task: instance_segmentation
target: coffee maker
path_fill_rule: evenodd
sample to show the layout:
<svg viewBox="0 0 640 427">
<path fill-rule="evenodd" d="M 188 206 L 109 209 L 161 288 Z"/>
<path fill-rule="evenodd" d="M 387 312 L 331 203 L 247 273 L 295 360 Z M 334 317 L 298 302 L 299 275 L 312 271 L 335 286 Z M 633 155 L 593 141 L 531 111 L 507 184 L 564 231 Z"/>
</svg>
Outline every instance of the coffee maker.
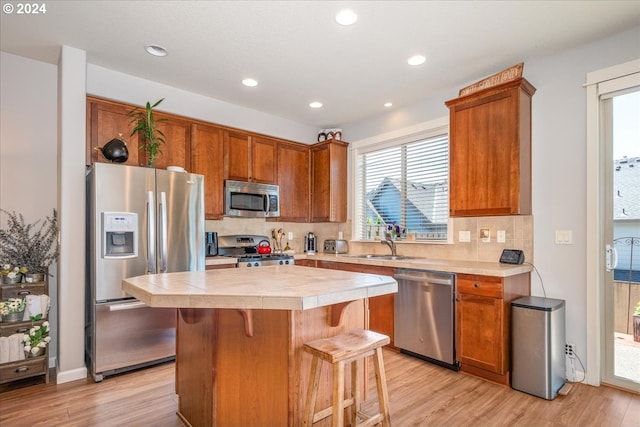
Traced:
<svg viewBox="0 0 640 427">
<path fill-rule="evenodd" d="M 315 254 L 317 249 L 317 237 L 312 233 L 314 232 L 310 232 L 305 236 L 304 247 L 304 252 L 308 254 Z"/>
</svg>

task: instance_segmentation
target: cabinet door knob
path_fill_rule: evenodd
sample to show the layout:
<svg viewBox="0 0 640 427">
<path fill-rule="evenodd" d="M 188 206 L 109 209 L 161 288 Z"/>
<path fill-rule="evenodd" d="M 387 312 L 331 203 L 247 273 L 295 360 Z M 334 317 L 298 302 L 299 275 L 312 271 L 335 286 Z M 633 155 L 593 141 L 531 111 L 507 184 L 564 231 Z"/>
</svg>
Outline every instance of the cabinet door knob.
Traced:
<svg viewBox="0 0 640 427">
<path fill-rule="evenodd" d="M 479 285 L 476 281 L 476 283 L 474 283 L 474 287 L 477 288 L 479 287 Z"/>
</svg>

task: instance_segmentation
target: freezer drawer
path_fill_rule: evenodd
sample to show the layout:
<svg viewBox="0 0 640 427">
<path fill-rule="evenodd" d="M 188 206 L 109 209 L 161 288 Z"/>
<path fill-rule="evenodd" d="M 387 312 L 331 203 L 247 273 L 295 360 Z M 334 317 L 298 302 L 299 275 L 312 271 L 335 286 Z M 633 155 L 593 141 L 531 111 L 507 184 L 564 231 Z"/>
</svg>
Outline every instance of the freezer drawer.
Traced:
<svg viewBox="0 0 640 427">
<path fill-rule="evenodd" d="M 101 381 L 103 376 L 169 359 L 175 357 L 175 344 L 176 310 L 167 308 L 151 308 L 136 300 L 127 302 L 99 304 L 95 304 L 95 319 L 93 333 L 92 371 L 95 381 Z"/>
</svg>

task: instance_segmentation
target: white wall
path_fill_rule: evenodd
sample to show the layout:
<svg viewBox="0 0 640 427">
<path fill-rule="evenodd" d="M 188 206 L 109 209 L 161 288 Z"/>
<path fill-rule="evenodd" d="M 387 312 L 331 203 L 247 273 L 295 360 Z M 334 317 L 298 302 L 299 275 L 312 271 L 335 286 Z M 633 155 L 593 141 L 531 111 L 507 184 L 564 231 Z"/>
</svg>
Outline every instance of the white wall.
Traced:
<svg viewBox="0 0 640 427">
<path fill-rule="evenodd" d="M 88 63 L 87 70 L 87 94 L 140 106 L 163 98 L 165 99 L 158 109 L 167 112 L 209 122 L 264 134 L 303 143 L 313 143 L 317 137 L 317 128 L 305 125 L 251 109 L 228 103 L 159 83 L 147 80 L 94 65 Z"/>
<path fill-rule="evenodd" d="M 0 208 L 6 210 L 24 214 L 25 222 L 32 223 L 52 214 L 52 210 L 57 207 L 57 66 L 5 53 L 0 51 Z M 52 328 L 52 340 L 50 350 L 51 366 L 55 366 L 55 357 L 57 350 L 57 308 L 57 268 L 53 265 L 49 285 L 52 307 L 50 313 L 50 321 Z M 6 215 L 0 215 L 0 227 L 6 226 Z"/>
<path fill-rule="evenodd" d="M 538 89 L 533 98 L 532 124 L 534 253 L 535 264 L 543 279 L 548 297 L 566 299 L 566 339 L 576 344 L 577 353 L 586 364 L 586 317 L 596 313 L 588 313 L 586 306 L 586 130 L 586 95 L 584 87 L 586 73 L 636 59 L 640 56 L 640 26 L 610 37 L 544 58 L 528 60 L 524 58 L 524 76 Z M 407 126 L 437 118 L 449 114 L 443 102 L 455 97 L 459 89 L 473 82 L 463 82 L 457 87 L 442 90 L 439 94 L 429 96 L 421 103 L 381 116 L 342 126 L 344 133 L 356 141 L 393 130 L 397 123 Z M 571 230 L 573 234 L 573 245 L 555 245 L 555 230 Z M 532 278 L 532 293 L 541 297 L 542 291 L 536 274 Z M 478 80 L 486 76 L 477 76 Z"/>
</svg>

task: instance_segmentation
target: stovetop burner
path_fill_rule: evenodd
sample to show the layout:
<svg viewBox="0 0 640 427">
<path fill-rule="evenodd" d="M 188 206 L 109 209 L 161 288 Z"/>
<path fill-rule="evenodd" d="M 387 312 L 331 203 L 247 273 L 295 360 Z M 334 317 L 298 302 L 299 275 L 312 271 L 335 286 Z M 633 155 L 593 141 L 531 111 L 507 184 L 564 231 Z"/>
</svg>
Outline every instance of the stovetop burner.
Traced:
<svg viewBox="0 0 640 427">
<path fill-rule="evenodd" d="M 294 265 L 294 259 L 292 255 L 279 253 L 261 254 L 257 254 L 257 247 L 262 240 L 270 241 L 267 236 L 253 235 L 231 235 L 229 236 L 219 236 L 219 245 L 218 252 L 220 256 L 232 257 L 238 259 L 238 267 L 256 267 L 272 265 Z"/>
</svg>

